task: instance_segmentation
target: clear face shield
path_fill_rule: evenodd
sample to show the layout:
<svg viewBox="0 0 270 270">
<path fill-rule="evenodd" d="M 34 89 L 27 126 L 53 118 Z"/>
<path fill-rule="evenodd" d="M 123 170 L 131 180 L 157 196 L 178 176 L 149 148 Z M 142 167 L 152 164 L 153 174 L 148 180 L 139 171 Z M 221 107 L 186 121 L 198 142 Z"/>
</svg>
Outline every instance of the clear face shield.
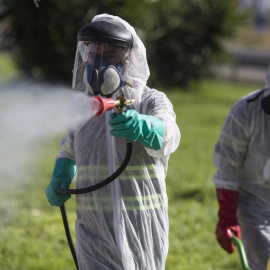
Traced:
<svg viewBox="0 0 270 270">
<path fill-rule="evenodd" d="M 122 80 L 122 75 L 124 70 L 125 60 L 128 56 L 128 49 L 116 46 L 86 41 L 79 41 L 77 47 L 73 73 L 73 77 L 72 88 L 79 90 L 87 90 L 95 95 L 99 95 L 108 97 L 113 93 L 126 84 L 126 82 Z"/>
</svg>

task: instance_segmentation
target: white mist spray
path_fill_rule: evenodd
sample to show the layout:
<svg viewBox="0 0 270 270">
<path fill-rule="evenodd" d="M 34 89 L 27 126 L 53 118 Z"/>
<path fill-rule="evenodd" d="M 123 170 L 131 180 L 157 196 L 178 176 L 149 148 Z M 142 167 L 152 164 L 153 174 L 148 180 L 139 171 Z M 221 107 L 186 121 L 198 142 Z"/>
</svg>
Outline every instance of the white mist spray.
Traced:
<svg viewBox="0 0 270 270">
<path fill-rule="evenodd" d="M 100 109 L 101 103 L 96 99 L 82 93 L 77 95 L 76 96 L 73 100 L 70 105 L 68 116 L 68 125 L 67 123 L 68 128 L 75 130 L 77 130 L 93 117 L 97 114 Z"/>
<path fill-rule="evenodd" d="M 47 137 L 51 138 L 54 136 L 64 134 L 68 127 L 77 128 L 93 117 L 97 112 L 99 108 L 96 100 L 76 91 L 73 91 L 64 87 L 59 87 L 48 85 L 40 85 L 33 83 L 26 83 L 7 89 L 0 89 L 1 96 L 0 99 L 0 153 L 1 157 L 0 164 L 0 176 L 1 182 L 22 181 L 28 176 L 24 174 L 24 167 L 27 163 L 29 159 L 31 160 L 35 159 L 36 149 L 38 142 Z"/>
</svg>

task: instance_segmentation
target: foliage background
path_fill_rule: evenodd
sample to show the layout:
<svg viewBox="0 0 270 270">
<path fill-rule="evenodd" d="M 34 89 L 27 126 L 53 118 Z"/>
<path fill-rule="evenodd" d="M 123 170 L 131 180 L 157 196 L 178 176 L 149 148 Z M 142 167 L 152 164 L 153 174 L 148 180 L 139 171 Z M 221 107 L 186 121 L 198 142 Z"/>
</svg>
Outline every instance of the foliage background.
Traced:
<svg viewBox="0 0 270 270">
<path fill-rule="evenodd" d="M 3 37 L 2 48 L 12 49 L 17 66 L 30 77 L 70 84 L 76 46 L 76 38 L 78 30 L 86 24 L 90 22 L 95 14 L 106 13 L 118 16 L 126 20 L 134 27 L 146 46 L 151 74 L 149 85 L 155 87 L 162 85 L 170 86 L 177 85 L 188 87 L 190 82 L 199 79 L 209 72 L 209 64 L 215 60 L 222 51 L 221 39 L 233 36 L 236 27 L 243 20 L 243 14 L 236 9 L 238 1 L 232 0 L 225 1 L 207 0 L 144 0 L 140 1 L 128 0 L 124 1 L 120 0 L 68 0 L 64 1 L 50 0 L 41 0 L 37 9 L 32 0 L 0 0 L 1 9 L 0 16 L 0 22 L 2 26 Z"/>
</svg>

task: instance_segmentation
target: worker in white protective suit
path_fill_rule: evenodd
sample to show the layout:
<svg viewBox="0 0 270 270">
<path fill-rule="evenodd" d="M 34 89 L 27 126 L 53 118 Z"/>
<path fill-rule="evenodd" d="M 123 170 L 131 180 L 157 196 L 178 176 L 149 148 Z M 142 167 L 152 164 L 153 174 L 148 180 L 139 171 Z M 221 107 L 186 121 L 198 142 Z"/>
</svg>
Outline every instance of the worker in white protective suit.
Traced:
<svg viewBox="0 0 270 270">
<path fill-rule="evenodd" d="M 145 48 L 135 31 L 127 22 L 118 17 L 106 14 L 94 16 L 93 21 L 81 29 L 78 34 L 78 43 L 75 63 L 73 73 L 73 88 L 83 88 L 84 93 L 78 94 L 87 97 L 95 95 L 114 98 L 120 93 L 130 99 L 135 99 L 135 103 L 128 106 L 128 110 L 118 115 L 111 111 L 107 111 L 83 124 L 69 130 L 57 158 L 51 182 L 46 190 L 46 194 L 50 203 L 55 206 L 61 206 L 71 195 L 55 195 L 55 188 L 68 188 L 74 173 L 73 166 L 77 165 L 76 188 L 82 188 L 91 186 L 110 176 L 120 165 L 124 158 L 126 151 L 126 139 L 133 142 L 133 152 L 128 166 L 118 178 L 108 185 L 91 193 L 76 195 L 77 214 L 76 227 L 76 251 L 80 270 L 160 270 L 165 269 L 165 263 L 168 250 L 168 233 L 169 229 L 167 207 L 168 200 L 166 192 L 165 178 L 167 173 L 169 156 L 177 149 L 180 139 L 180 135 L 172 105 L 164 93 L 148 88 L 146 84 L 149 74 Z"/>
<path fill-rule="evenodd" d="M 270 88 L 269 73 L 266 78 L 266 88 L 255 91 L 245 96 L 235 103 L 230 112 L 225 122 L 214 150 L 213 161 L 217 169 L 214 179 L 219 207 L 216 234 L 217 239 L 222 248 L 230 254 L 235 251 L 230 239 L 232 234 L 234 234 L 243 241 L 250 267 L 253 270 L 265 270 L 270 253 L 270 142 L 269 138 L 270 134 Z"/>
</svg>

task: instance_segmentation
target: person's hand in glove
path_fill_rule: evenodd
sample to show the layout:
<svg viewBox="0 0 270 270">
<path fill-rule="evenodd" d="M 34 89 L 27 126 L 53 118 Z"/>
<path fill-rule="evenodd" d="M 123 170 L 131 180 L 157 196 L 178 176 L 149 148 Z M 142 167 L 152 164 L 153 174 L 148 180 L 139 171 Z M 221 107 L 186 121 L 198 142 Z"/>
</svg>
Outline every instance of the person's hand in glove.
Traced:
<svg viewBox="0 0 270 270">
<path fill-rule="evenodd" d="M 236 235 L 240 240 L 241 236 L 241 229 L 238 223 L 236 215 L 238 203 L 238 191 L 229 190 L 223 189 L 216 189 L 217 197 L 219 205 L 219 209 L 218 214 L 219 219 L 216 228 L 216 234 L 217 240 L 222 248 L 230 254 L 234 252 L 234 247 L 231 241 L 232 234 Z"/>
<path fill-rule="evenodd" d="M 111 118 L 109 123 L 112 128 L 110 132 L 111 135 L 117 137 L 123 137 L 131 141 L 139 141 L 144 147 L 153 149 L 158 151 L 162 147 L 164 131 L 164 125 L 162 121 L 158 118 L 154 116 L 140 114 L 134 110 L 128 110 L 118 115 L 115 113 L 111 114 Z"/>
<path fill-rule="evenodd" d="M 45 191 L 47 198 L 49 202 L 52 206 L 60 206 L 66 202 L 71 196 L 70 194 L 61 195 L 57 195 L 54 191 L 58 188 L 63 189 L 68 189 L 71 182 L 75 174 L 75 163 L 73 160 L 66 158 L 60 158 L 56 160 L 56 161 L 51 181 L 49 185 L 46 189 Z"/>
</svg>

